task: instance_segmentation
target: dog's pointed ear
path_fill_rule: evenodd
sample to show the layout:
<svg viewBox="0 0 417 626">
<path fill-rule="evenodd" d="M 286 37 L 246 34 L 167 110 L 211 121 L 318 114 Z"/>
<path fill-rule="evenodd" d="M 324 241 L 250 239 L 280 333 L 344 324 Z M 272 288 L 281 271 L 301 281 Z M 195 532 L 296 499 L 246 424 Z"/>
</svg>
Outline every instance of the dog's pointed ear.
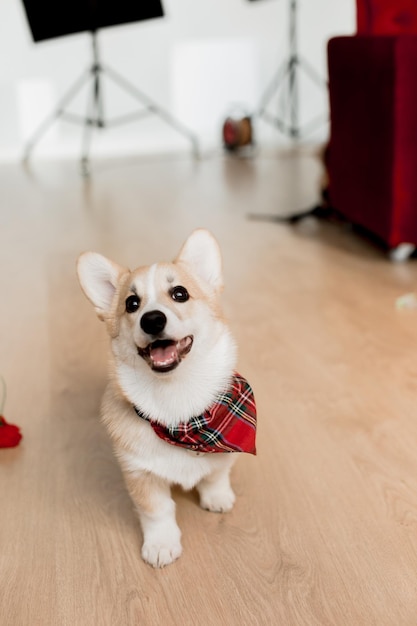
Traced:
<svg viewBox="0 0 417 626">
<path fill-rule="evenodd" d="M 220 249 L 216 240 L 212 234 L 207 230 L 203 229 L 197 229 L 188 237 L 175 260 L 176 263 L 185 263 L 203 280 L 216 290 L 221 290 L 223 286 L 223 282 L 222 261 Z"/>
<path fill-rule="evenodd" d="M 77 272 L 80 284 L 86 296 L 93 304 L 100 319 L 105 319 L 111 310 L 113 299 L 119 283 L 121 276 L 129 270 L 118 265 L 100 254 L 92 252 L 85 252 L 78 258 L 77 267 Z"/>
</svg>

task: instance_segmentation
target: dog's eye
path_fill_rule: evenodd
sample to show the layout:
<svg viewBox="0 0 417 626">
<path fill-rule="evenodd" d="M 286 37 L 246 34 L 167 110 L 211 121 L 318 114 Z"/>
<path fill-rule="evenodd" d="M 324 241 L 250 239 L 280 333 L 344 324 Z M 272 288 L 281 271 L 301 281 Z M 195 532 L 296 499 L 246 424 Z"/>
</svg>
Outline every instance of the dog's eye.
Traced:
<svg viewBox="0 0 417 626">
<path fill-rule="evenodd" d="M 140 300 L 138 296 L 134 295 L 132 295 L 127 298 L 125 302 L 126 310 L 127 313 L 132 313 L 136 312 L 139 308 L 140 304 Z"/>
<path fill-rule="evenodd" d="M 182 286 L 176 286 L 171 290 L 170 294 L 173 300 L 177 302 L 184 302 L 188 300 L 189 298 L 189 294 L 186 288 Z"/>
</svg>

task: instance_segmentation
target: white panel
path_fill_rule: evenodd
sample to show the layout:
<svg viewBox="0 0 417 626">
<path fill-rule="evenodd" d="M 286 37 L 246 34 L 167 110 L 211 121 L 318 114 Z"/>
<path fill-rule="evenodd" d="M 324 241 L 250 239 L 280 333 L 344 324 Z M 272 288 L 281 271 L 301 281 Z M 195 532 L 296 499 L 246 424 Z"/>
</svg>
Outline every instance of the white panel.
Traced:
<svg viewBox="0 0 417 626">
<path fill-rule="evenodd" d="M 250 113 L 257 104 L 258 90 L 258 68 L 256 44 L 251 40 L 232 39 L 228 40 L 206 40 L 182 42 L 175 45 L 173 49 L 172 68 L 172 88 L 174 112 L 183 122 L 205 134 L 209 132 L 218 132 L 221 124 L 224 119 L 236 105 L 243 105 Z"/>
<path fill-rule="evenodd" d="M 17 99 L 18 117 L 19 133 L 21 141 L 27 141 L 33 134 L 39 126 L 54 109 L 57 105 L 57 98 L 52 84 L 50 81 L 42 79 L 29 79 L 19 81 L 17 89 Z M 57 122 L 55 121 L 51 126 L 49 130 L 42 138 L 42 142 L 52 142 L 56 139 L 57 133 Z"/>
</svg>

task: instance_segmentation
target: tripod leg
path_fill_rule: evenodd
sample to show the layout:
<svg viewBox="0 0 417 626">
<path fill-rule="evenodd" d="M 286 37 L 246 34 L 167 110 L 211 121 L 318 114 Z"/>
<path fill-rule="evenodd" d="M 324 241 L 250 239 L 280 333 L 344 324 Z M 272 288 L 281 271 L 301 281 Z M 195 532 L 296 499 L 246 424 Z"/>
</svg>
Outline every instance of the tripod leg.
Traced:
<svg viewBox="0 0 417 626">
<path fill-rule="evenodd" d="M 302 67 L 307 75 L 309 76 L 312 81 L 322 88 L 327 88 L 327 81 L 321 77 L 319 73 L 315 70 L 307 60 L 300 58 L 298 62 L 301 68 Z"/>
<path fill-rule="evenodd" d="M 90 174 L 89 161 L 89 151 L 91 143 L 93 127 L 98 123 L 98 99 L 97 101 L 98 87 L 97 82 L 99 77 L 94 73 L 93 78 L 92 89 L 89 96 L 88 101 L 82 141 L 81 172 L 83 177 L 87 178 Z"/>
<path fill-rule="evenodd" d="M 278 70 L 271 81 L 269 85 L 266 89 L 262 97 L 258 112 L 258 115 L 262 115 L 274 94 L 279 88 L 282 81 L 289 70 L 289 66 L 287 63 L 283 63 Z"/>
<path fill-rule="evenodd" d="M 298 115 L 298 91 L 297 68 L 297 59 L 298 58 L 294 57 L 291 59 L 291 63 L 289 75 L 289 91 L 290 113 L 290 125 L 289 129 L 290 135 L 293 139 L 298 139 L 300 134 Z"/>
<path fill-rule="evenodd" d="M 66 93 L 61 100 L 53 113 L 45 119 L 28 142 L 25 149 L 23 160 L 27 161 L 35 145 L 45 133 L 51 124 L 62 115 L 67 104 L 72 100 L 88 79 L 90 74 L 89 70 L 83 73 L 80 77 Z"/>
<path fill-rule="evenodd" d="M 292 136 L 292 109 L 289 108 L 292 106 L 292 95 L 293 85 L 291 84 L 294 60 L 291 56 L 280 68 L 264 95 L 261 106 L 258 112 L 258 115 L 277 128 L 284 134 Z M 267 105 L 274 95 L 274 92 L 278 92 L 279 97 L 277 107 L 279 112 L 275 116 L 270 114 L 266 109 Z"/>
<path fill-rule="evenodd" d="M 136 99 L 140 101 L 149 111 L 162 118 L 178 132 L 187 138 L 191 142 L 193 151 L 195 158 L 199 158 L 199 146 L 197 136 L 181 123 L 177 120 L 167 111 L 158 105 L 142 92 L 122 76 L 108 66 L 107 66 L 102 70 L 107 73 L 110 78 L 123 89 L 132 95 Z"/>
</svg>

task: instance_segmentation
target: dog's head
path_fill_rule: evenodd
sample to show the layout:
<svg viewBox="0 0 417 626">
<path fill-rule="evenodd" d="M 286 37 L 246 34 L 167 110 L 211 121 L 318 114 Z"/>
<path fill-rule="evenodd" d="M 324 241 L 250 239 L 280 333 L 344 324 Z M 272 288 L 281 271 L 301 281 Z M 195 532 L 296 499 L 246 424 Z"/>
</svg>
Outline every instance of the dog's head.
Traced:
<svg viewBox="0 0 417 626">
<path fill-rule="evenodd" d="M 93 304 L 100 319 L 105 321 L 112 340 L 112 346 L 117 365 L 134 368 L 136 374 L 166 378 L 180 370 L 201 369 L 203 361 L 207 362 L 207 369 L 222 368 L 219 358 L 230 368 L 234 364 L 235 353 L 233 340 L 214 359 L 215 348 L 228 334 L 220 309 L 219 296 L 223 286 L 221 254 L 217 243 L 208 231 L 200 229 L 193 232 L 186 241 L 176 259 L 171 263 L 160 263 L 131 271 L 118 265 L 97 253 L 89 252 L 82 254 L 78 261 L 78 276 L 84 292 Z"/>
</svg>

